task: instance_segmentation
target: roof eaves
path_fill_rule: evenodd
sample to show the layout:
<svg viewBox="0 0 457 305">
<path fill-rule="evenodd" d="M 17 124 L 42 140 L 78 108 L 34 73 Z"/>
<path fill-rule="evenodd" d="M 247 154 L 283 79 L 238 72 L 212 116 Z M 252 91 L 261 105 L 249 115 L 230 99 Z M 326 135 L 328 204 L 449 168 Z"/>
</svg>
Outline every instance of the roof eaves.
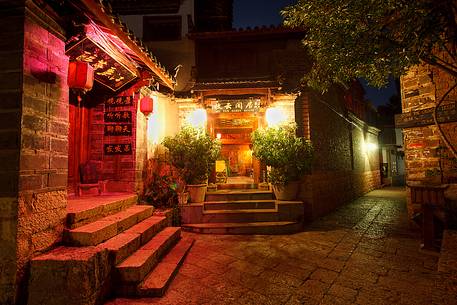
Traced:
<svg viewBox="0 0 457 305">
<path fill-rule="evenodd" d="M 139 39 L 127 28 L 126 24 L 122 22 L 118 16 L 114 16 L 110 4 L 104 5 L 102 1 L 98 0 L 80 0 L 84 5 L 98 20 L 100 22 L 122 41 L 125 45 L 131 49 L 135 54 L 153 73 L 157 75 L 162 82 L 168 87 L 173 90 L 176 83 L 174 78 L 158 61 L 140 39 Z"/>
</svg>

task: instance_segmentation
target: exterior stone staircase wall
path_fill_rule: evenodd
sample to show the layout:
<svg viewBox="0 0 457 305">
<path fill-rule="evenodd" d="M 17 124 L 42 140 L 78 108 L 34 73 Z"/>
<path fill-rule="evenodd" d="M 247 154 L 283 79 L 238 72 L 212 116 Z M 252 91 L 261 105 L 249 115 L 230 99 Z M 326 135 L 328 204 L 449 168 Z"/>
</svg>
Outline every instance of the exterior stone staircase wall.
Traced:
<svg viewBox="0 0 457 305">
<path fill-rule="evenodd" d="M 28 304 L 72 304 L 76 305 L 101 304 L 109 297 L 120 296 L 162 296 L 193 243 L 193 239 L 181 239 L 181 227 L 168 227 L 169 221 L 165 216 L 154 215 L 152 206 L 135 205 L 136 195 L 126 200 L 114 201 L 107 204 L 67 215 L 67 228 L 64 233 L 64 245 L 31 260 L 31 269 Z"/>
<path fill-rule="evenodd" d="M 225 234 L 286 234 L 301 231 L 304 223 L 304 206 L 302 201 L 279 201 L 273 199 L 273 193 L 268 190 L 259 190 L 255 189 L 251 190 L 243 189 L 245 190 L 224 190 L 206 193 L 205 202 L 201 203 L 185 205 L 181 207 L 182 224 L 182 228 L 187 231 L 202 233 Z"/>
</svg>

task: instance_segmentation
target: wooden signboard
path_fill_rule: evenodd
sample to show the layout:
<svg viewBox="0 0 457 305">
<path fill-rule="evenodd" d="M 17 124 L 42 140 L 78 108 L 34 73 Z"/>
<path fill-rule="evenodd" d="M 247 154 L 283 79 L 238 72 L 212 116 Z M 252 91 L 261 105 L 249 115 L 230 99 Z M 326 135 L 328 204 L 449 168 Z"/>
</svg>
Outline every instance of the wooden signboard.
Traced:
<svg viewBox="0 0 457 305">
<path fill-rule="evenodd" d="M 132 125 L 130 124 L 106 124 L 104 127 L 104 135 L 107 136 L 131 136 L 132 134 Z"/>
<path fill-rule="evenodd" d="M 255 112 L 259 111 L 261 104 L 260 99 L 235 99 L 233 100 L 218 100 L 213 103 L 212 108 L 213 112 Z"/>
<path fill-rule="evenodd" d="M 118 107 L 129 106 L 133 106 L 133 97 L 131 96 L 117 96 L 115 97 L 109 98 L 109 99 L 105 101 L 105 106 L 108 107 Z"/>
<path fill-rule="evenodd" d="M 122 144 L 104 144 L 104 154 L 107 155 L 128 155 L 132 154 L 132 148 L 130 143 L 124 144 L 126 143 Z"/>
<path fill-rule="evenodd" d="M 131 122 L 132 120 L 132 115 L 131 111 L 106 111 L 104 114 L 104 121 L 107 122 L 120 123 L 124 123 Z"/>
<path fill-rule="evenodd" d="M 407 128 L 425 126 L 434 124 L 433 117 L 434 107 L 425 109 L 413 111 L 408 113 L 398 114 L 395 117 L 395 126 L 398 128 Z M 457 122 L 457 107 L 455 103 L 439 106 L 437 113 L 437 119 L 439 123 L 453 122 Z"/>
</svg>

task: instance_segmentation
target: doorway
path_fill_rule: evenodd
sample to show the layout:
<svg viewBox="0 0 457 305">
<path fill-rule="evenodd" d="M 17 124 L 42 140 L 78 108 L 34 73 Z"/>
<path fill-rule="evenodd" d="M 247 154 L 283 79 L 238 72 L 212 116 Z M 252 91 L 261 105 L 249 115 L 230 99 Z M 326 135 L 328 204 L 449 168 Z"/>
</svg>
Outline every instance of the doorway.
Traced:
<svg viewBox="0 0 457 305">
<path fill-rule="evenodd" d="M 221 159 L 225 160 L 227 179 L 226 184 L 253 184 L 259 182 L 259 162 L 252 155 L 251 133 L 258 128 L 258 116 L 254 113 L 241 112 L 239 113 L 236 112 L 232 113 L 212 113 L 208 115 L 209 130 L 212 136 L 220 139 L 222 145 L 221 150 Z"/>
</svg>

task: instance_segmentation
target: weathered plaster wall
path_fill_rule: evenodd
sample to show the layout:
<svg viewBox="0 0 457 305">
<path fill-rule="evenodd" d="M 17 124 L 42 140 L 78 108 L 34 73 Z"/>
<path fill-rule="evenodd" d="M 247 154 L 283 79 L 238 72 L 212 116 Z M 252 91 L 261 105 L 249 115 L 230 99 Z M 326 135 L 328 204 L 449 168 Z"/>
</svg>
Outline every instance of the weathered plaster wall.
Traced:
<svg viewBox="0 0 457 305">
<path fill-rule="evenodd" d="M 405 148 L 406 182 L 410 184 L 432 179 L 439 183 L 440 175 L 433 177 L 426 177 L 426 170 L 432 171 L 439 168 L 440 159 L 439 154 L 437 149 L 445 144 L 440 137 L 437 127 L 432 124 L 430 125 L 403 129 Z M 418 65 L 409 70 L 407 74 L 401 78 L 401 83 L 402 105 L 403 113 L 409 113 L 416 110 L 427 109 L 434 107 L 449 88 L 455 83 L 455 79 L 439 70 L 427 65 Z M 444 132 L 450 141 L 455 146 L 457 142 L 457 122 L 450 122 L 441 124 Z M 443 102 L 442 105 L 451 104 L 455 104 L 457 99 L 457 91 L 455 88 Z M 420 210 L 420 206 L 412 204 L 408 194 L 408 212 L 410 217 Z M 407 188 L 409 194 L 410 190 Z"/>
<path fill-rule="evenodd" d="M 30 259 L 48 249 L 60 241 L 66 213 L 67 153 L 68 121 L 68 89 L 66 84 L 68 60 L 64 53 L 65 47 L 61 30 L 57 25 L 29 1 L 25 6 L 25 1 L 8 1 L 8 5 L 0 6 L 3 16 L 1 20 L 2 27 L 1 42 L 2 54 L 7 57 L 2 61 L 0 93 L 3 97 L 1 105 L 0 136 L 1 145 L 0 156 L 3 161 L 0 166 L 2 180 L 0 206 L 0 304 L 26 303 L 26 286 Z"/>
<path fill-rule="evenodd" d="M 366 151 L 364 143 L 378 143 L 377 138 L 378 130 L 371 127 L 345 110 L 341 92 L 334 90 L 324 96 L 318 96 L 314 94 L 305 94 L 298 99 L 296 108 L 299 111 L 296 116 L 304 121 L 299 123 L 300 130 L 305 136 L 308 132 L 314 148 L 315 161 L 312 174 L 306 178 L 301 191 L 301 198 L 307 205 L 307 218 L 316 218 L 333 210 L 342 204 L 354 199 L 375 188 L 380 186 L 380 178 L 378 150 Z"/>
</svg>

